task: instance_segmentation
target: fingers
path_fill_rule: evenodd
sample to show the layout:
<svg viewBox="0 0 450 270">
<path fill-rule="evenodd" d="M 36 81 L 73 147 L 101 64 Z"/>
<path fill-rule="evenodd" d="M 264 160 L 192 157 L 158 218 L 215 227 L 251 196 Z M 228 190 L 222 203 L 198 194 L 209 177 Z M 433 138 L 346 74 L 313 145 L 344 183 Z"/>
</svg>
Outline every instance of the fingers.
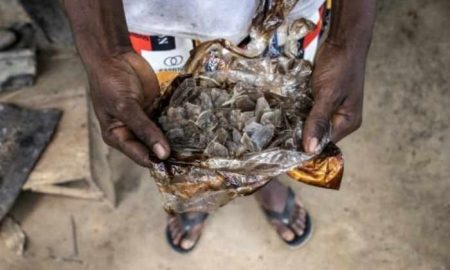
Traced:
<svg viewBox="0 0 450 270">
<path fill-rule="evenodd" d="M 330 120 L 331 116 L 336 109 L 337 105 L 337 102 L 334 102 L 333 99 L 323 97 L 317 99 L 310 113 L 305 122 L 305 125 L 303 131 L 303 144 L 304 150 L 308 153 L 312 154 L 316 152 L 320 142 L 324 136 L 329 130 Z"/>
<path fill-rule="evenodd" d="M 162 133 L 158 127 L 150 120 L 141 107 L 136 101 L 131 101 L 126 104 L 124 104 L 118 108 L 119 114 L 121 116 L 121 120 L 129 127 L 136 137 L 144 143 L 159 159 L 163 160 L 169 157 L 170 151 L 170 147 L 167 141 Z"/>
<path fill-rule="evenodd" d="M 335 143 L 339 142 L 343 138 L 357 130 L 361 125 L 362 122 L 361 109 L 356 106 L 352 109 L 348 109 L 344 106 L 335 112 L 333 114 L 334 106 L 331 105 L 327 108 L 318 101 L 313 108 L 305 123 L 303 141 L 304 148 L 307 153 L 315 153 L 320 141 L 323 137 L 328 132 L 330 123 L 332 124 L 331 136 L 331 140 Z"/>
<path fill-rule="evenodd" d="M 335 144 L 343 138 L 355 131 L 360 127 L 362 123 L 362 119 L 361 114 L 347 114 L 338 112 L 333 116 L 332 121 L 332 125 L 333 127 L 331 137 L 331 139 Z"/>
<path fill-rule="evenodd" d="M 277 232 L 281 237 L 287 241 L 292 241 L 295 237 L 295 236 L 294 232 L 287 227 L 278 220 L 275 219 L 271 221 L 272 224 L 275 228 Z"/>
<path fill-rule="evenodd" d="M 122 152 L 135 162 L 142 166 L 147 167 L 151 166 L 151 162 L 149 158 L 149 152 L 147 147 L 143 144 L 125 127 L 121 126 L 122 127 L 117 127 L 109 131 L 103 138 L 106 143 Z"/>
</svg>

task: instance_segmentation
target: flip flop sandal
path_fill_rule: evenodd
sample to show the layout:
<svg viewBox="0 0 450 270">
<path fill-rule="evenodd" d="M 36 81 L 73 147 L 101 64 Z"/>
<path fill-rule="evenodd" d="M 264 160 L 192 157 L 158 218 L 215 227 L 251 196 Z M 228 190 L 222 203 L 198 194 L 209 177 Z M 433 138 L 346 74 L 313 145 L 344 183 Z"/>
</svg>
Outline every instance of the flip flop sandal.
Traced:
<svg viewBox="0 0 450 270">
<path fill-rule="evenodd" d="M 195 226 L 204 222 L 208 216 L 208 213 L 203 213 L 193 218 L 189 218 L 187 213 L 182 213 L 181 216 L 182 231 L 183 231 L 181 239 L 184 239 L 188 234 Z M 184 249 L 180 246 L 173 243 L 173 239 L 168 225 L 166 228 L 166 237 L 167 241 L 172 248 L 176 251 L 180 253 L 187 253 L 193 250 L 199 241 L 201 234 L 198 238 L 195 243 L 192 247 L 188 249 Z"/>
<path fill-rule="evenodd" d="M 288 194 L 285 207 L 282 213 L 275 212 L 262 207 L 262 211 L 263 210 L 268 220 L 270 221 L 275 219 L 280 221 L 284 225 L 290 229 L 295 232 L 292 228 L 292 222 L 293 222 L 292 218 L 296 203 L 295 199 L 295 195 L 292 189 L 290 187 L 288 190 Z M 312 233 L 312 226 L 311 219 L 307 211 L 306 213 L 305 220 L 305 227 L 304 231 L 302 235 L 296 235 L 291 241 L 287 241 L 280 237 L 285 243 L 292 247 L 299 247 L 303 244 L 305 244 L 310 237 Z"/>
</svg>

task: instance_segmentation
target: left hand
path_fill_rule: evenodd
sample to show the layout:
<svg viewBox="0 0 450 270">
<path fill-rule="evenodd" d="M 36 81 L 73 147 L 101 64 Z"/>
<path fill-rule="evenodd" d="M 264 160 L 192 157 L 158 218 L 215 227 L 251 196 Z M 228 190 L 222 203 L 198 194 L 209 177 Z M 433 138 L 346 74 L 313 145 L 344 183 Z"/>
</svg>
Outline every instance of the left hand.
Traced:
<svg viewBox="0 0 450 270">
<path fill-rule="evenodd" d="M 315 59 L 315 65 L 312 76 L 313 93 L 315 101 L 313 108 L 305 123 L 303 137 L 303 146 L 307 153 L 315 153 L 322 138 L 328 131 L 331 123 L 332 127 L 331 140 L 335 143 L 356 130 L 361 126 L 362 120 L 363 98 L 364 79 L 366 55 L 366 50 L 362 49 L 344 47 L 325 41 L 320 48 Z"/>
</svg>

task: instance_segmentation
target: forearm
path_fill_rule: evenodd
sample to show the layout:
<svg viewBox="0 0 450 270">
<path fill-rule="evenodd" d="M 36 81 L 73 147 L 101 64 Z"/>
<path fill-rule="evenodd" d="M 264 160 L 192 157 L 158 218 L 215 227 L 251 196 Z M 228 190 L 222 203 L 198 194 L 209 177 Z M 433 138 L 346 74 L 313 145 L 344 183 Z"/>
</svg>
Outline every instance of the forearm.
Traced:
<svg viewBox="0 0 450 270">
<path fill-rule="evenodd" d="M 102 59 L 107 59 L 115 55 L 132 50 L 128 36 L 128 32 L 123 7 L 122 0 L 64 0 L 63 3 L 70 22 L 78 51 L 87 69 L 95 65 L 95 63 Z"/>
<path fill-rule="evenodd" d="M 352 0 L 333 0 L 332 4 L 331 23 L 329 34 L 327 40 L 327 42 L 340 47 L 358 49 L 363 52 L 366 53 L 369 47 L 371 41 L 375 16 L 375 0 L 360 0 L 356 1 Z"/>
</svg>

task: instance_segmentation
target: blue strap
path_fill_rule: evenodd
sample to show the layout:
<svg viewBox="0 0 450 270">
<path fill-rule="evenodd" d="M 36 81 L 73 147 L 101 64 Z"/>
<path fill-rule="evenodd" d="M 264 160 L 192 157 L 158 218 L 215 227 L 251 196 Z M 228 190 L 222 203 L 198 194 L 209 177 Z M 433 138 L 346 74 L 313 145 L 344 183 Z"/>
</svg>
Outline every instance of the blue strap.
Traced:
<svg viewBox="0 0 450 270">
<path fill-rule="evenodd" d="M 280 213 L 270 210 L 263 208 L 263 210 L 268 218 L 280 220 L 283 224 L 287 226 L 290 225 L 293 214 L 293 212 L 295 208 L 295 194 L 291 188 L 289 186 L 288 191 L 288 193 L 285 207 L 282 213 Z"/>
<path fill-rule="evenodd" d="M 192 218 L 189 217 L 188 213 L 183 213 L 179 216 L 181 216 L 181 222 L 184 234 L 190 231 L 193 227 L 204 222 L 208 216 L 208 213 L 202 213 Z"/>
</svg>

